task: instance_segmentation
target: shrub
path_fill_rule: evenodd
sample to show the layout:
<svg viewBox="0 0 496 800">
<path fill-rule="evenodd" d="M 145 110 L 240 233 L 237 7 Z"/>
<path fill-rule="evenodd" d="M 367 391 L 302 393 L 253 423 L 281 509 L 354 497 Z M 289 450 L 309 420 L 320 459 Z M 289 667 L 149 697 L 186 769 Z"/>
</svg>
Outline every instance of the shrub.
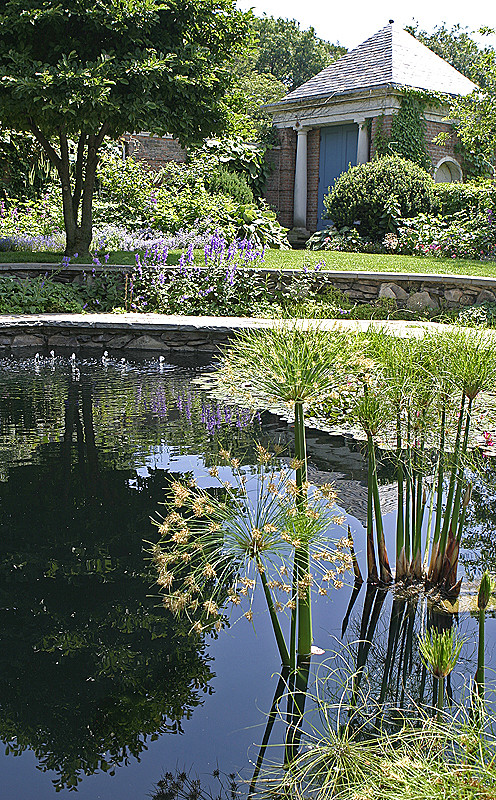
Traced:
<svg viewBox="0 0 496 800">
<path fill-rule="evenodd" d="M 56 282 L 45 275 L 30 279 L 18 279 L 12 276 L 0 276 L 0 313 L 5 314 L 81 312 L 83 309 L 83 304 L 78 296 L 78 291 L 75 286 Z"/>
<path fill-rule="evenodd" d="M 360 228 L 360 235 L 379 240 L 388 232 L 396 228 L 400 218 L 407 218 L 432 211 L 434 200 L 434 181 L 426 171 L 412 162 L 395 156 L 388 156 L 351 168 L 340 176 L 329 194 L 324 199 L 327 216 L 332 219 L 338 228 L 347 227 L 352 228 L 359 220 Z"/>
<path fill-rule="evenodd" d="M 221 167 L 210 175 L 206 180 L 207 188 L 214 194 L 223 194 L 230 197 L 239 203 L 253 203 L 254 198 L 253 193 L 244 176 Z"/>
<path fill-rule="evenodd" d="M 443 183 L 435 184 L 434 189 L 435 201 L 440 213 L 444 216 L 462 212 L 466 214 L 479 214 L 496 207 L 496 186 L 492 181 L 487 180 L 478 182 L 456 183 Z"/>
</svg>

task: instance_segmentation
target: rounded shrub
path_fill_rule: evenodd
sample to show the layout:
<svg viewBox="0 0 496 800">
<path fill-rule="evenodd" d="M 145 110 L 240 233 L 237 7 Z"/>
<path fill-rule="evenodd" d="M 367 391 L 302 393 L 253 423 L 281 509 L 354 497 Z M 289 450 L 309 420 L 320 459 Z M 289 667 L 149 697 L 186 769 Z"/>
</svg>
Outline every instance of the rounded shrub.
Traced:
<svg viewBox="0 0 496 800">
<path fill-rule="evenodd" d="M 324 199 L 324 205 L 328 216 L 338 228 L 346 226 L 353 227 L 359 221 L 358 229 L 361 236 L 378 240 L 397 226 L 401 218 L 413 217 L 420 213 L 429 213 L 434 205 L 434 181 L 426 171 L 411 161 L 395 156 L 387 156 L 351 168 L 339 177 L 330 193 Z"/>
<path fill-rule="evenodd" d="M 205 177 L 205 182 L 207 187 L 213 194 L 222 194 L 227 195 L 239 203 L 253 203 L 254 197 L 252 189 L 250 188 L 244 175 L 234 172 L 229 172 L 226 168 L 220 167 Z"/>
</svg>

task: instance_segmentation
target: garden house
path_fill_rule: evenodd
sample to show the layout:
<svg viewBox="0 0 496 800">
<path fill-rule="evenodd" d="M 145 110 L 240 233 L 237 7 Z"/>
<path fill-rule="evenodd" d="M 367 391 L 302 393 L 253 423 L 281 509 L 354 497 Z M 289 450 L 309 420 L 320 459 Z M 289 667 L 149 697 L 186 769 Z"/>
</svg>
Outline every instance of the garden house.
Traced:
<svg viewBox="0 0 496 800">
<path fill-rule="evenodd" d="M 463 161 L 456 152 L 456 137 L 452 135 L 444 145 L 435 142 L 436 135 L 451 128 L 446 119 L 448 105 L 442 102 L 442 95 L 467 95 L 477 87 L 468 79 L 391 20 L 388 25 L 305 83 L 285 96 L 281 100 L 266 107 L 278 132 L 279 145 L 273 150 L 274 170 L 268 183 L 266 194 L 268 201 L 277 211 L 281 223 L 303 237 L 323 226 L 323 198 L 338 176 L 350 166 L 369 161 L 377 150 L 378 134 L 383 136 L 390 134 L 393 115 L 398 114 L 407 89 L 418 89 L 423 102 L 425 147 L 434 179 L 440 183 L 463 180 Z M 394 140 L 387 147 L 394 153 Z"/>
</svg>

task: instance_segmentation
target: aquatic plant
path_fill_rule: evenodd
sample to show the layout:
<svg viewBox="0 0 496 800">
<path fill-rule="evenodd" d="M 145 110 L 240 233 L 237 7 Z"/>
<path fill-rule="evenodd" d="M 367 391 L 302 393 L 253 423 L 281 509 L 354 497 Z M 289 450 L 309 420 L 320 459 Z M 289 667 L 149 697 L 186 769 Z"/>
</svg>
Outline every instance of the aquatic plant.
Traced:
<svg viewBox="0 0 496 800">
<path fill-rule="evenodd" d="M 426 580 L 428 588 L 456 595 L 461 587 L 457 575 L 460 543 L 471 494 L 466 468 L 471 441 L 470 428 L 476 399 L 496 384 L 496 349 L 486 333 L 454 329 L 448 332 L 426 333 L 421 337 L 401 340 L 382 331 L 369 330 L 360 345 L 372 362 L 363 387 L 357 390 L 352 412 L 366 433 L 370 453 L 374 437 L 382 440 L 392 455 L 396 468 L 398 487 L 398 507 L 396 537 L 396 581 L 408 579 Z M 376 407 L 373 431 L 363 412 L 372 397 Z M 369 509 L 377 493 L 376 479 L 372 468 L 369 483 Z M 422 533 L 427 511 L 427 548 L 422 552 Z M 382 549 L 380 521 L 376 519 L 378 551 Z M 372 560 L 369 556 L 369 579 L 377 580 Z M 446 482 L 448 486 L 445 502 L 444 493 Z M 381 580 L 387 583 L 383 569 Z M 371 536 L 368 532 L 368 550 Z"/>
<path fill-rule="evenodd" d="M 305 427 L 305 409 L 323 401 L 336 387 L 342 375 L 350 351 L 345 336 L 330 335 L 313 325 L 304 330 L 295 323 L 279 324 L 268 329 L 247 331 L 239 334 L 229 349 L 223 364 L 221 379 L 229 390 L 239 395 L 240 391 L 252 402 L 284 404 L 293 410 L 295 431 L 295 458 L 296 506 L 301 512 L 308 501 L 307 466 Z M 309 550 L 307 544 L 295 551 L 292 571 L 293 597 L 297 605 L 292 610 L 290 644 L 291 667 L 295 667 L 296 653 L 301 659 L 310 658 L 312 631 L 310 585 L 303 585 L 309 574 Z"/>
<path fill-rule="evenodd" d="M 398 725 L 391 729 L 379 723 L 375 729 L 367 729 L 357 721 L 357 714 L 344 702 L 326 702 L 321 695 L 316 698 L 322 727 L 309 725 L 310 731 L 306 736 L 300 753 L 282 772 L 268 771 L 264 774 L 265 787 L 273 796 L 305 800 L 316 797 L 320 800 L 401 800 L 444 800 L 451 797 L 460 800 L 492 800 L 496 790 L 496 741 L 493 733 L 489 733 L 485 742 L 481 742 L 478 725 L 463 708 L 458 708 L 453 717 L 440 723 L 421 710 L 413 719 L 398 709 L 397 716 Z"/>
<path fill-rule="evenodd" d="M 433 628 L 418 639 L 418 646 L 423 661 L 426 667 L 438 681 L 438 695 L 437 699 L 438 719 L 440 721 L 444 703 L 444 684 L 446 676 L 452 672 L 458 660 L 464 640 L 459 639 L 454 629 L 439 631 Z"/>
<path fill-rule="evenodd" d="M 479 631 L 478 640 L 478 663 L 475 681 L 479 698 L 484 698 L 485 668 L 485 614 L 494 586 L 493 582 L 487 569 L 482 577 L 479 587 L 477 599 Z"/>
<path fill-rule="evenodd" d="M 218 631 L 225 625 L 226 615 L 224 610 L 226 589 L 230 609 L 239 607 L 246 620 L 253 621 L 253 604 L 256 587 L 261 585 L 283 667 L 295 663 L 280 618 L 282 611 L 293 612 L 301 596 L 309 597 L 312 589 L 326 595 L 330 586 L 341 588 L 343 572 L 353 566 L 346 537 L 336 542 L 329 538 L 328 528 L 341 522 L 334 505 L 335 493 L 331 487 L 323 486 L 303 498 L 299 497 L 300 489 L 292 471 L 282 468 L 268 451 L 258 444 L 258 464 L 252 469 L 242 467 L 236 458 L 226 451 L 220 451 L 220 464 L 209 469 L 210 476 L 217 480 L 219 492 L 200 488 L 192 481 L 176 481 L 172 483 L 172 495 L 166 505 L 172 505 L 174 510 L 157 522 L 161 540 L 151 549 L 158 573 L 157 580 L 165 607 L 174 613 L 191 619 L 191 630 L 198 634 L 213 623 Z M 308 571 L 300 571 L 296 588 L 291 580 L 291 569 L 301 550 L 308 554 Z M 310 647 L 303 655 L 310 657 Z"/>
</svg>

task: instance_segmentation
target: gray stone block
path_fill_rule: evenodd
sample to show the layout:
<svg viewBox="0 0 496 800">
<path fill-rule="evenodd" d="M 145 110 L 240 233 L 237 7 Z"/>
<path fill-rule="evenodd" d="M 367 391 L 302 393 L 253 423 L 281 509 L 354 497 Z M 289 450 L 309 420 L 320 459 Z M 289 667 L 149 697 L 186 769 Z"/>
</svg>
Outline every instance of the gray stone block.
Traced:
<svg viewBox="0 0 496 800">
<path fill-rule="evenodd" d="M 463 293 L 460 289 L 457 288 L 453 289 L 446 289 L 444 292 L 444 297 L 447 303 L 450 304 L 456 305 L 460 303 L 460 300 L 463 295 Z"/>
<path fill-rule="evenodd" d="M 478 294 L 475 301 L 475 305 L 480 305 L 484 303 L 491 302 L 495 302 L 496 298 L 495 294 L 491 291 L 486 289 L 482 289 Z"/>
<path fill-rule="evenodd" d="M 381 283 L 379 290 L 379 298 L 393 299 L 402 301 L 406 301 L 410 295 L 403 288 L 398 285 L 394 283 Z"/>
<path fill-rule="evenodd" d="M 11 346 L 14 347 L 44 347 L 44 339 L 42 336 L 38 336 L 29 334 L 19 334 L 14 337 Z"/>
<path fill-rule="evenodd" d="M 134 338 L 126 345 L 126 349 L 160 350 L 164 349 L 164 343 L 159 339 L 146 334 L 135 338 Z"/>
<path fill-rule="evenodd" d="M 414 311 L 435 310 L 439 309 L 439 304 L 436 298 L 431 297 L 427 291 L 420 292 L 417 292 L 409 296 L 407 303 L 407 309 Z"/>
</svg>

